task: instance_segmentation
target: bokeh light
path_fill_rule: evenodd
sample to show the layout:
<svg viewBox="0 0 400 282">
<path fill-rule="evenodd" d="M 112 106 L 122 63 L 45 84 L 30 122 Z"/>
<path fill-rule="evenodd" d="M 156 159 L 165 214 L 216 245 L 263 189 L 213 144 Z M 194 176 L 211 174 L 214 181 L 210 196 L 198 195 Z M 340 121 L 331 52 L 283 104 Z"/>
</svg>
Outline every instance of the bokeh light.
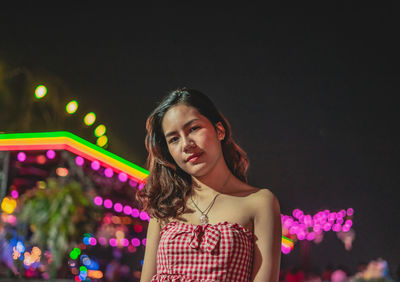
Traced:
<svg viewBox="0 0 400 282">
<path fill-rule="evenodd" d="M 26 154 L 23 152 L 19 152 L 17 155 L 17 157 L 18 161 L 23 162 L 26 160 Z"/>
<path fill-rule="evenodd" d="M 94 199 L 94 201 L 95 205 L 99 206 L 103 204 L 103 200 L 100 196 L 96 196 Z"/>
<path fill-rule="evenodd" d="M 93 112 L 89 112 L 91 113 L 86 114 L 84 118 L 84 121 L 85 125 L 89 126 L 93 125 L 93 124 L 96 120 L 96 116 Z"/>
<path fill-rule="evenodd" d="M 36 184 L 39 189 L 45 189 L 47 186 L 46 182 L 44 181 L 37 181 Z"/>
<path fill-rule="evenodd" d="M 73 114 L 77 111 L 78 107 L 78 105 L 77 101 L 73 100 L 68 103 L 67 102 L 66 108 L 66 112 L 69 114 Z"/>
<path fill-rule="evenodd" d="M 56 174 L 61 177 L 63 177 L 67 176 L 69 172 L 67 168 L 60 167 L 56 169 Z"/>
<path fill-rule="evenodd" d="M 140 240 L 137 238 L 133 238 L 131 241 L 132 245 L 136 247 L 140 246 Z"/>
<path fill-rule="evenodd" d="M 125 205 L 123 210 L 124 214 L 129 215 L 132 213 L 132 209 L 129 205 Z"/>
<path fill-rule="evenodd" d="M 46 157 L 43 155 L 38 155 L 36 158 L 37 163 L 42 165 L 46 163 Z"/>
<path fill-rule="evenodd" d="M 110 168 L 106 168 L 104 171 L 104 175 L 108 178 L 111 178 L 112 177 L 114 173 L 112 169 Z"/>
<path fill-rule="evenodd" d="M 105 147 L 103 146 L 107 145 L 108 141 L 108 139 L 106 135 L 102 135 L 104 136 L 101 136 L 97 139 L 96 144 L 100 147 Z"/>
<path fill-rule="evenodd" d="M 54 159 L 56 155 L 55 151 L 53 150 L 48 150 L 46 153 L 47 158 L 50 159 Z"/>
<path fill-rule="evenodd" d="M 36 87 L 35 92 L 35 96 L 37 99 L 41 99 L 41 98 L 45 97 L 45 96 L 47 93 L 47 89 L 44 85 L 40 85 Z"/>
<path fill-rule="evenodd" d="M 105 125 L 101 124 L 97 126 L 94 131 L 94 135 L 97 137 L 101 137 L 102 136 L 106 133 L 106 129 Z"/>
<path fill-rule="evenodd" d="M 11 197 L 15 199 L 17 199 L 19 196 L 19 194 L 17 190 L 12 190 L 11 193 Z"/>
<path fill-rule="evenodd" d="M 128 178 L 127 174 L 123 172 L 121 172 L 120 174 L 119 172 L 118 179 L 122 182 L 126 182 Z"/>
<path fill-rule="evenodd" d="M 117 212 L 121 212 L 123 208 L 122 204 L 120 203 L 115 203 L 114 208 L 115 211 Z"/>
<path fill-rule="evenodd" d="M 97 170 L 100 168 L 100 164 L 99 161 L 95 160 L 96 161 L 92 161 L 91 166 L 91 167 L 93 170 Z"/>
<path fill-rule="evenodd" d="M 17 205 L 17 203 L 15 199 L 8 197 L 4 197 L 1 204 L 1 208 L 5 213 L 12 214 L 15 209 Z"/>
<path fill-rule="evenodd" d="M 113 204 L 113 203 L 110 199 L 106 199 L 105 201 L 104 199 L 104 207 L 109 209 L 112 208 Z"/>
<path fill-rule="evenodd" d="M 84 158 L 80 156 L 78 156 L 75 158 L 75 162 L 77 166 L 83 166 L 84 162 Z"/>
<path fill-rule="evenodd" d="M 138 209 L 134 208 L 133 210 L 132 208 L 132 216 L 136 218 L 139 217 L 140 213 Z"/>
</svg>

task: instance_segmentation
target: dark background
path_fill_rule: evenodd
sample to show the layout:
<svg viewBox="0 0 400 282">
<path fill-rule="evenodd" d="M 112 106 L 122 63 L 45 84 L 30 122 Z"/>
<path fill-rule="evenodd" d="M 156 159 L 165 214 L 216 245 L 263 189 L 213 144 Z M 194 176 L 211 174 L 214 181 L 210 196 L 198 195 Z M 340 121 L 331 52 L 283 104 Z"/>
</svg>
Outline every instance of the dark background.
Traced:
<svg viewBox="0 0 400 282">
<path fill-rule="evenodd" d="M 399 91 L 399 9 L 387 1 L 385 5 L 368 7 L 341 3 L 320 5 L 299 3 L 290 8 L 246 4 L 221 7 L 196 5 L 170 0 L 166 6 L 115 8 L 86 5 L 60 9 L 29 7 L 15 9 L 3 7 L 0 13 L 0 59 L 16 66 L 24 66 L 36 73 L 49 73 L 59 78 L 68 89 L 71 99 L 75 98 L 85 107 L 96 112 L 98 117 L 109 127 L 110 151 L 143 167 L 146 157 L 144 142 L 146 117 L 168 91 L 181 86 L 196 88 L 210 96 L 232 124 L 234 137 L 248 153 L 251 163 L 249 174 L 250 184 L 271 189 L 279 197 L 282 213 L 289 214 L 296 207 L 313 214 L 322 209 L 338 210 L 351 207 L 355 210 L 354 221 L 355 239 L 352 251 L 345 251 L 343 243 L 330 231 L 319 245 L 312 244 L 310 252 L 313 265 L 322 269 L 330 262 L 333 266 L 342 264 L 354 271 L 358 263 L 380 257 L 386 259 L 393 271 L 400 263 L 399 222 L 399 135 L 397 98 Z M 283 266 L 300 264 L 299 243 L 291 255 L 282 255 Z"/>
</svg>

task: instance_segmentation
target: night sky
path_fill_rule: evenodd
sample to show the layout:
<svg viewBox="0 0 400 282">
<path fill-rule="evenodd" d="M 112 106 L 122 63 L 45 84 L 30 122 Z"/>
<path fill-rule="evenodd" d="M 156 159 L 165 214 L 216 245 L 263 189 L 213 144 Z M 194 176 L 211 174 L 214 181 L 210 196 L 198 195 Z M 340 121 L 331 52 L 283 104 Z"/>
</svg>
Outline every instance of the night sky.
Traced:
<svg viewBox="0 0 400 282">
<path fill-rule="evenodd" d="M 60 10 L 29 7 L 16 9 L 6 8 L 0 11 L 0 59 L 16 66 L 25 66 L 34 72 L 51 74 L 63 81 L 72 96 L 94 111 L 109 128 L 110 151 L 141 166 L 145 164 L 146 154 L 144 143 L 146 117 L 168 91 L 183 86 L 195 88 L 209 95 L 231 123 L 234 136 L 250 157 L 249 184 L 270 189 L 279 197 L 282 213 L 288 214 L 296 207 L 313 214 L 322 209 L 338 210 L 351 207 L 355 210 L 354 220 L 355 240 L 351 252 L 345 251 L 343 244 L 333 233 L 328 233 L 320 245 L 312 244 L 310 251 L 313 265 L 322 268 L 330 262 L 333 266 L 344 264 L 354 271 L 357 264 L 379 257 L 386 259 L 393 271 L 400 263 L 399 158 L 398 109 L 397 98 L 400 89 L 398 9 L 389 5 L 385 7 L 365 7 L 342 4 L 320 6 L 299 4 L 291 9 L 280 7 L 265 7 L 248 4 L 220 7 L 195 6 L 182 1 L 169 1 L 169 6 L 125 8 L 103 8 L 84 5 Z M 282 265 L 297 265 L 300 260 L 300 245 L 296 245 L 292 254 L 282 256 Z"/>
</svg>

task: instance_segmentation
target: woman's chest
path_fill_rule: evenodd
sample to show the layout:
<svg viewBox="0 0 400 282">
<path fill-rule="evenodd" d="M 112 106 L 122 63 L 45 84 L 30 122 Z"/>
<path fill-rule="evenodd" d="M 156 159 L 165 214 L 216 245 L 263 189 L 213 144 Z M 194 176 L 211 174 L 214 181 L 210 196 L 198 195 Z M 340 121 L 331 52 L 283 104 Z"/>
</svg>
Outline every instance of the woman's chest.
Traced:
<svg viewBox="0 0 400 282">
<path fill-rule="evenodd" d="M 182 216 L 182 220 L 178 220 L 188 224 L 193 224 L 197 225 L 202 224 L 202 217 L 206 216 L 209 224 L 215 224 L 223 222 L 235 223 L 240 225 L 253 233 L 253 217 L 254 219 L 251 203 L 247 198 L 231 197 L 221 197 L 219 202 L 215 202 L 213 206 L 208 211 L 204 212 L 201 207 L 197 206 L 197 208 L 190 200 L 187 202 L 187 206 L 191 211 L 186 211 Z"/>
</svg>

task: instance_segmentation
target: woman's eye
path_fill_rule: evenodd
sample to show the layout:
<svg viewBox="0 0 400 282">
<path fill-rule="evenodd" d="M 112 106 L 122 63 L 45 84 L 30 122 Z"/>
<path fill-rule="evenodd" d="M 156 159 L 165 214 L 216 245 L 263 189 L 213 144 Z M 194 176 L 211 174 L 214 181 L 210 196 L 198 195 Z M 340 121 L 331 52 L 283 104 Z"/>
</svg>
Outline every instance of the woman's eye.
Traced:
<svg viewBox="0 0 400 282">
<path fill-rule="evenodd" d="M 171 138 L 168 142 L 169 143 L 173 143 L 177 141 L 179 139 L 176 137 Z"/>
<path fill-rule="evenodd" d="M 194 131 L 200 128 L 199 126 L 195 126 L 191 128 L 191 131 Z"/>
</svg>

